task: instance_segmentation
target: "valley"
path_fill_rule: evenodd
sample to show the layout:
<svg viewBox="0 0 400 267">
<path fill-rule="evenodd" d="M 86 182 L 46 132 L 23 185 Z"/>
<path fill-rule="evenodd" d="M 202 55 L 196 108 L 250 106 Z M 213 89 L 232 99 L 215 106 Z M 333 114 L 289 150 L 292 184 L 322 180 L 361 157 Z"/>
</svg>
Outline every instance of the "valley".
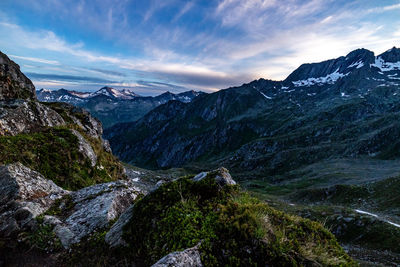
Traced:
<svg viewBox="0 0 400 267">
<path fill-rule="evenodd" d="M 400 0 L 280 0 L 221 0 L 209 1 L 187 0 L 101 0 L 0 0 L 0 172 L 0 267 L 58 267 L 81 266 L 156 267 L 356 267 L 400 267 Z"/>
<path fill-rule="evenodd" d="M 244 187 L 277 208 L 286 212 L 319 221 L 329 228 L 354 257 L 379 264 L 392 265 L 400 261 L 396 243 L 400 239 L 398 226 L 400 222 L 398 188 L 400 177 L 398 148 L 400 99 L 400 88 L 395 77 L 400 74 L 400 49 L 394 48 L 378 56 L 365 49 L 356 50 L 344 57 L 319 63 L 302 65 L 283 81 L 279 82 L 260 79 L 241 86 L 223 90 L 194 99 L 191 103 L 170 102 L 151 111 L 142 118 L 134 122 L 118 124 L 106 130 L 105 135 L 119 158 L 134 165 L 152 169 L 182 167 L 192 172 L 224 166 L 230 169 Z M 381 256 L 384 252 L 389 254 L 387 263 Z"/>
<path fill-rule="evenodd" d="M 247 264 L 242 249 L 248 245 L 245 236 L 272 238 L 276 244 L 266 246 L 261 242 L 250 252 L 258 262 L 286 263 L 276 246 L 289 250 L 298 262 L 320 262 L 324 265 L 337 265 L 332 255 L 319 254 L 329 233 L 312 240 L 304 237 L 303 231 L 314 231 L 318 237 L 327 227 L 350 256 L 363 265 L 377 266 L 382 265 L 395 266 L 400 260 L 400 251 L 397 245 L 400 238 L 400 157 L 398 150 L 400 99 L 400 87 L 392 81 L 400 70 L 396 64 L 384 60 L 400 60 L 400 49 L 393 49 L 376 57 L 369 50 L 357 50 L 344 57 L 319 63 L 303 65 L 283 81 L 258 80 L 244 85 L 208 94 L 193 91 L 175 95 L 167 93 L 156 97 L 140 97 L 131 92 L 105 87 L 92 94 L 65 90 L 37 92 L 44 101 L 9 99 L 0 105 L 3 116 L 0 140 L 0 160 L 9 178 L 22 171 L 39 178 L 41 184 L 46 177 L 54 182 L 60 196 L 48 206 L 41 206 L 33 214 L 41 214 L 31 227 L 32 219 L 26 226 L 15 218 L 29 241 L 15 247 L 22 252 L 31 246 L 42 247 L 61 254 L 44 256 L 39 248 L 32 256 L 53 263 L 66 256 L 71 266 L 86 257 L 89 265 L 100 258 L 111 265 L 122 258 L 146 267 L 174 250 L 193 249 L 201 254 L 201 261 L 211 266 L 218 262 Z M 167 239 L 161 241 L 152 234 L 138 240 L 139 231 L 149 232 L 149 220 L 157 220 L 157 235 L 167 235 Z M 224 229 L 229 220 L 239 220 L 240 216 L 246 216 L 252 228 Z M 234 249 L 230 258 L 218 253 L 226 245 L 219 242 L 214 235 L 223 236 Z M 280 243 L 276 236 L 285 235 L 289 225 L 301 228 L 288 236 L 289 243 Z M 190 217 L 182 217 L 179 233 L 170 228 L 173 220 L 183 214 Z M 231 236 L 224 236 L 224 231 L 237 234 L 241 245 L 230 244 Z M 326 241 L 330 244 L 329 253 L 341 254 L 334 241 Z M 386 84 L 371 81 L 385 73 Z M 236 184 L 228 170 L 220 166 L 227 167 L 243 189 L 229 187 Z M 107 219 L 97 219 L 97 212 L 107 212 Z M 107 211 L 98 210 L 97 202 L 105 203 Z M 123 245 L 138 251 L 130 256 Z M 344 255 L 343 265 L 355 264 Z M 6 241 L 15 232 L 4 231 Z M 103 134 L 100 121 L 109 126 Z M 200 185 L 193 181 L 211 177 Z M 213 224 L 198 224 L 198 220 L 207 220 Z M 54 243 L 50 249 L 40 242 Z M 18 252 L 5 245 L 2 250 Z M 62 247 L 73 249 L 67 254 Z M 16 258 L 5 259 L 16 264 Z M 292 245 L 297 242 L 304 244 L 298 247 Z M 208 205 L 203 209 L 203 197 Z M 112 156 L 111 150 L 123 163 Z M 270 255 L 265 259 L 261 251 Z M 217 207 L 223 205 L 223 214 Z M 260 212 L 269 218 L 259 217 Z M 86 211 L 93 206 L 93 213 Z M 7 222 L 2 229 L 9 229 Z"/>
</svg>

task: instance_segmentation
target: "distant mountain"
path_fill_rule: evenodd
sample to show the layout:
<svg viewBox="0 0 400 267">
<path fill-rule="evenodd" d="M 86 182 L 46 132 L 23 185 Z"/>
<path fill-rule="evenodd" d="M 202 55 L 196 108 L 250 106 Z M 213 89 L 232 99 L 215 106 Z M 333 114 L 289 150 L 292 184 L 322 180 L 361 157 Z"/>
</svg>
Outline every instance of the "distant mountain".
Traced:
<svg viewBox="0 0 400 267">
<path fill-rule="evenodd" d="M 92 97 L 99 95 L 104 95 L 110 97 L 114 99 L 125 99 L 125 100 L 129 99 L 133 99 L 140 96 L 133 92 L 127 89 L 118 90 L 111 87 L 104 87 L 99 90 L 93 93 L 88 96 L 89 98 Z"/>
<path fill-rule="evenodd" d="M 158 107 L 136 122 L 118 124 L 104 133 L 110 141 L 114 151 L 122 160 L 141 166 L 156 168 L 179 167 L 212 167 L 221 164 L 243 175 L 255 175 L 260 176 L 281 174 L 307 164 L 330 158 L 350 157 L 354 158 L 365 157 L 389 159 L 400 157 L 400 56 L 400 49 L 394 48 L 378 56 L 372 52 L 364 49 L 355 50 L 346 56 L 318 63 L 302 65 L 283 81 L 273 81 L 262 79 L 237 87 L 198 97 L 189 103 L 172 101 Z"/>
<path fill-rule="evenodd" d="M 104 87 L 92 93 L 66 90 L 67 89 L 51 90 L 41 89 L 37 91 L 37 96 L 39 101 L 48 102 L 66 102 L 86 109 L 93 115 L 102 121 L 105 128 L 113 125 L 116 123 L 134 121 L 140 118 L 154 108 L 171 100 L 175 100 L 183 102 L 190 102 L 196 97 L 205 93 L 194 91 L 189 91 L 177 94 L 166 92 L 158 96 L 152 97 L 147 97 L 141 96 L 127 89 L 120 90 L 109 87 Z"/>
</svg>

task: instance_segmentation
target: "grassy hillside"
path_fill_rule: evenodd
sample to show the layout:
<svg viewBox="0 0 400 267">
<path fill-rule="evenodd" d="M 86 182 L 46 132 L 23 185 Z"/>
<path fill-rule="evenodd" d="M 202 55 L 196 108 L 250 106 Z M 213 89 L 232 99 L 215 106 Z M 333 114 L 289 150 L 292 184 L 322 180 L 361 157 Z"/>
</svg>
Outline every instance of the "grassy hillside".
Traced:
<svg viewBox="0 0 400 267">
<path fill-rule="evenodd" d="M 66 189 L 73 190 L 79 189 L 97 183 L 105 182 L 118 179 L 122 173 L 122 167 L 115 157 L 103 150 L 100 140 L 93 138 L 86 137 L 97 155 L 98 159 L 96 166 L 92 167 L 89 159 L 79 152 L 79 145 L 78 138 L 73 134 L 69 128 L 58 127 L 60 128 L 48 128 L 37 132 L 26 134 L 21 134 L 14 136 L 0 136 L 0 164 L 6 164 L 15 162 L 19 162 L 39 172 L 47 178 L 52 180 L 58 185 Z"/>
</svg>

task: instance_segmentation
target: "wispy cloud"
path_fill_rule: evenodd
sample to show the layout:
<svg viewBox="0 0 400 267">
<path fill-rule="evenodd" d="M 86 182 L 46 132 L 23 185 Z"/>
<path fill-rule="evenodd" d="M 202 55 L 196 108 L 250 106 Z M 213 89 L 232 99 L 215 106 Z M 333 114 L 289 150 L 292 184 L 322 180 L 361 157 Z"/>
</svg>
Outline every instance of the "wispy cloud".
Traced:
<svg viewBox="0 0 400 267">
<path fill-rule="evenodd" d="M 381 13 L 389 11 L 391 11 L 395 10 L 400 9 L 400 1 L 399 3 L 391 5 L 382 6 L 373 8 L 367 10 L 366 13 Z"/>
<path fill-rule="evenodd" d="M 372 1 L 356 0 L 230 0 L 208 1 L 189 0 L 141 1 L 122 0 L 118 1 L 108 0 L 96 1 L 96 5 L 87 0 L 67 0 L 63 1 L 45 0 L 39 2 L 34 0 L 15 0 L 10 7 L 23 13 L 26 9 L 32 14 L 17 15 L 13 18 L 7 17 L 14 12 L 0 11 L 0 35 L 7 38 L 0 38 L 0 46 L 28 71 L 40 75 L 52 74 L 59 75 L 51 77 L 37 76 L 35 82 L 64 83 L 97 83 L 88 79 L 73 79 L 73 77 L 98 78 L 98 83 L 109 82 L 116 86 L 124 86 L 144 90 L 154 86 L 160 91 L 163 85 L 171 85 L 179 91 L 184 88 L 214 90 L 244 83 L 256 78 L 282 79 L 302 63 L 320 61 L 344 55 L 353 49 L 363 47 L 380 52 L 399 44 L 399 26 L 395 16 L 400 7 L 399 0 Z M 35 24 L 37 16 L 39 22 Z"/>
<path fill-rule="evenodd" d="M 78 76 L 67 75 L 51 74 L 31 73 L 26 73 L 26 75 L 30 78 L 34 80 L 43 81 L 64 81 L 79 82 L 94 83 L 102 85 L 105 84 L 111 84 L 115 82 L 115 81 L 98 78 L 94 77 Z"/>
<path fill-rule="evenodd" d="M 54 60 L 48 60 L 40 58 L 28 57 L 19 56 L 13 55 L 7 55 L 13 59 L 20 59 L 29 61 L 34 62 L 47 64 L 54 65 L 60 65 L 60 63 L 58 61 Z"/>
<path fill-rule="evenodd" d="M 178 13 L 174 16 L 173 21 L 176 22 L 178 20 L 190 10 L 195 6 L 195 1 L 189 1 L 180 9 L 179 13 Z"/>
<path fill-rule="evenodd" d="M 109 70 L 107 70 L 96 68 L 87 68 L 87 70 L 88 70 L 104 74 L 117 77 L 126 77 L 127 75 L 121 72 Z"/>
</svg>

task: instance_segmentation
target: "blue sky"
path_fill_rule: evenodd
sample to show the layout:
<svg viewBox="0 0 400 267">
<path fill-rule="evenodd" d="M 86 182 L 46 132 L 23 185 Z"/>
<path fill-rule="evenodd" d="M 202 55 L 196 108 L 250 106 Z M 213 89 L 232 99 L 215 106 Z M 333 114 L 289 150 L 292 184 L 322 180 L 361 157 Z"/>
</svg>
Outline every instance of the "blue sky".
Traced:
<svg viewBox="0 0 400 267">
<path fill-rule="evenodd" d="M 155 95 L 165 91 L 179 92 L 189 89 L 212 91 L 237 85 L 259 78 L 283 79 L 302 63 L 320 61 L 344 55 L 353 50 L 362 47 L 380 53 L 394 46 L 400 46 L 400 0 L 200 0 L 7 0 L 0 0 L 0 50 L 10 56 L 33 81 L 37 88 L 57 89 L 62 88 L 91 91 L 107 85 L 119 88 L 130 88 L 141 95 Z"/>
</svg>

